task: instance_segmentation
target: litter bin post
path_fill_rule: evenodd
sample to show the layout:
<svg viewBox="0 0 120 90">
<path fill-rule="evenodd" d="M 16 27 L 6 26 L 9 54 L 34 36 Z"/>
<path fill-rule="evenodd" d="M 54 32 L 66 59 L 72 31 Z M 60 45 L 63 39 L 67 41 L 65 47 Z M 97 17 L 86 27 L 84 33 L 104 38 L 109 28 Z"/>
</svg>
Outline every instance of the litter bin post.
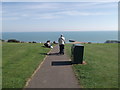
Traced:
<svg viewBox="0 0 120 90">
<path fill-rule="evenodd" d="M 84 50 L 84 46 L 80 44 L 73 44 L 73 46 L 71 48 L 71 55 L 72 63 L 75 64 L 73 63 L 78 64 L 82 64 L 83 62 L 83 58 Z"/>
</svg>

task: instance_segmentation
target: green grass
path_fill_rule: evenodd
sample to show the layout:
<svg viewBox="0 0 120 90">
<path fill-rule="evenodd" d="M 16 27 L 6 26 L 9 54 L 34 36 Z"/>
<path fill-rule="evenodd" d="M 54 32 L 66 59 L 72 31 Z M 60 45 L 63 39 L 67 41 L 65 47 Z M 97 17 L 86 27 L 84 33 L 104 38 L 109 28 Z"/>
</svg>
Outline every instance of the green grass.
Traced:
<svg viewBox="0 0 120 90">
<path fill-rule="evenodd" d="M 43 60 L 45 56 L 44 53 L 46 53 L 50 51 L 50 50 L 51 49 L 42 47 L 42 44 L 30 43 L 3 43 L 2 50 L 2 77 L 3 75 L 2 86 L 4 88 L 23 88 L 26 82 L 30 77 L 34 71 Z"/>
<path fill-rule="evenodd" d="M 2 42 L 0 40 L 0 90 L 2 87 Z"/>
<path fill-rule="evenodd" d="M 118 88 L 118 44 L 84 44 L 84 60 L 88 63 L 85 65 L 73 65 L 73 68 L 75 72 L 77 78 L 78 78 L 80 85 L 84 88 Z M 71 52 L 70 50 L 71 46 L 69 43 L 67 46 L 66 44 L 66 50 L 68 55 L 70 56 Z"/>
</svg>

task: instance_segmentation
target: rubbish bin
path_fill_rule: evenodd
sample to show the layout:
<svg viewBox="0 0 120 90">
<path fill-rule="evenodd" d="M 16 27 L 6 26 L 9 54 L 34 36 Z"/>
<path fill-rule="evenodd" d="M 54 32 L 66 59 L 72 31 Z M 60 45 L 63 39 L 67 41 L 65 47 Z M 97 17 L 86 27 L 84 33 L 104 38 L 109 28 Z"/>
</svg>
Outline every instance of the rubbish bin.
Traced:
<svg viewBox="0 0 120 90">
<path fill-rule="evenodd" d="M 71 55 L 72 63 L 75 64 L 82 64 L 83 62 L 83 58 L 84 50 L 84 46 L 80 44 L 73 44 L 71 48 Z"/>
</svg>

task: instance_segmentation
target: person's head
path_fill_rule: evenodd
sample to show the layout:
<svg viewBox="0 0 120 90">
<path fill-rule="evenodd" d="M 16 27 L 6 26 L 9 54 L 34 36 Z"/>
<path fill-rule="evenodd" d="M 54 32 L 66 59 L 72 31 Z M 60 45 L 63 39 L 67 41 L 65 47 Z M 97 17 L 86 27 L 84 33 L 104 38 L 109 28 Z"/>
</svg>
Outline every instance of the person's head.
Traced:
<svg viewBox="0 0 120 90">
<path fill-rule="evenodd" d="M 49 40 L 48 40 L 47 43 L 51 41 Z"/>
<path fill-rule="evenodd" d="M 61 37 L 63 37 L 63 34 L 61 34 Z"/>
</svg>

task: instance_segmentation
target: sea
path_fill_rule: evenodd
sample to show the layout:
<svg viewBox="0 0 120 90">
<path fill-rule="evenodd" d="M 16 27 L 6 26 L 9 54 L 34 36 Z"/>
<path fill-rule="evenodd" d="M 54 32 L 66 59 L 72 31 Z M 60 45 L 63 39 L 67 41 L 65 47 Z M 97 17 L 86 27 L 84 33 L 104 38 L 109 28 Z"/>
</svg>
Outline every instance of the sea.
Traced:
<svg viewBox="0 0 120 90">
<path fill-rule="evenodd" d="M 63 34 L 65 38 L 67 43 L 69 43 L 69 40 L 74 40 L 80 42 L 86 42 L 99 43 L 103 43 L 107 40 L 118 40 L 118 31 L 67 31 L 65 32 L 2 32 L 2 39 L 7 41 L 9 39 L 15 39 L 17 40 L 26 42 L 30 42 L 34 41 L 40 43 L 40 42 L 43 43 L 47 41 L 48 40 L 52 41 L 51 42 L 55 41 L 57 42 L 59 37 L 60 37 L 61 34 Z"/>
</svg>

